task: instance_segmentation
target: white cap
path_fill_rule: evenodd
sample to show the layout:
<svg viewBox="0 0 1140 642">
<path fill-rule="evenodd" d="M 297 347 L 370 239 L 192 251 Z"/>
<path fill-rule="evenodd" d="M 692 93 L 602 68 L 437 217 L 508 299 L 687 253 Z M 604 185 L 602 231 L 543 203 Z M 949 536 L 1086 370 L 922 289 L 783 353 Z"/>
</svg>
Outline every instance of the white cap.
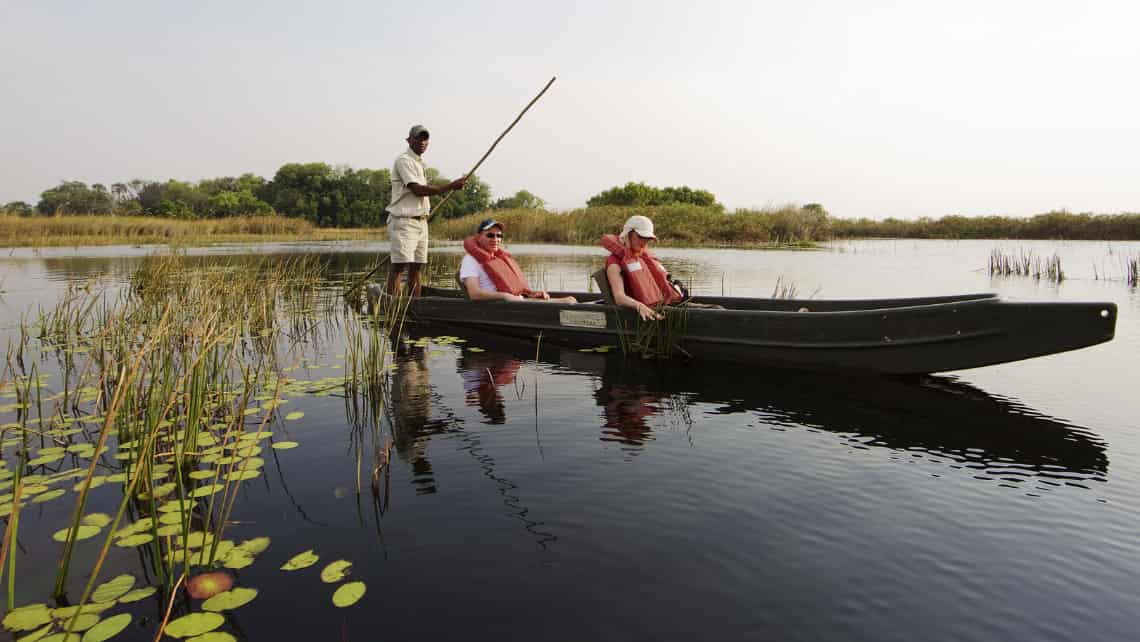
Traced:
<svg viewBox="0 0 1140 642">
<path fill-rule="evenodd" d="M 643 238 L 652 239 L 656 239 L 653 223 L 648 217 L 641 215 L 634 215 L 627 220 L 624 225 L 620 236 L 623 240 L 627 238 L 630 231 L 633 231 Z"/>
</svg>

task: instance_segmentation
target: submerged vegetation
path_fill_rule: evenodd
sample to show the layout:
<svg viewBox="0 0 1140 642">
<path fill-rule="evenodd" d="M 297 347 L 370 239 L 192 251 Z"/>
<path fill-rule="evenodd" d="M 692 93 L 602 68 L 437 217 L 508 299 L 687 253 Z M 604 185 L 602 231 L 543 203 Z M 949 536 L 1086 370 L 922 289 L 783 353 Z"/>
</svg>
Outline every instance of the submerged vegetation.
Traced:
<svg viewBox="0 0 1140 642">
<path fill-rule="evenodd" d="M 386 375 L 391 366 L 390 329 L 399 327 L 404 309 L 398 305 L 366 317 L 344 307 L 335 288 L 322 287 L 324 267 L 314 259 L 232 259 L 208 266 L 179 255 L 147 258 L 125 286 L 89 282 L 70 286 L 55 307 L 22 317 L 0 370 L 0 417 L 12 417 L 3 424 L 3 457 L 0 462 L 0 514 L 8 519 L 0 554 L 6 597 L 4 628 L 37 639 L 86 631 L 84 639 L 106 640 L 131 624 L 135 602 L 156 594 L 165 609 L 149 622 L 157 636 L 189 637 L 217 630 L 227 620 L 217 613 L 238 608 L 257 597 L 259 588 L 238 585 L 234 571 L 254 564 L 272 542 L 259 534 L 238 541 L 231 533 L 245 530 L 232 515 L 243 484 L 262 475 L 268 448 L 280 453 L 298 447 L 287 426 L 305 415 L 281 409 L 290 396 L 342 394 L 355 429 L 371 428 L 375 458 L 371 478 L 380 479 L 388 446 L 379 420 L 384 412 Z M 67 520 L 52 535 L 61 546 L 54 572 L 53 607 L 22 591 L 15 547 L 21 536 L 20 511 L 49 502 L 71 502 Z M 346 346 L 343 375 L 320 380 L 295 379 L 291 374 L 307 357 L 302 348 L 343 327 L 353 339 Z M 107 579 L 103 572 L 115 550 L 136 549 L 150 583 L 141 587 L 130 573 Z M 349 607 L 366 594 L 363 582 L 348 582 L 328 592 L 334 607 Z M 119 492 L 108 513 L 91 510 L 91 491 L 114 486 Z M 352 562 L 337 559 L 324 568 L 319 579 L 332 585 L 343 581 Z M 294 558 L 281 569 L 294 570 L 317 563 L 319 556 L 310 551 Z M 75 568 L 76 560 L 93 558 L 92 567 Z M 190 598 L 207 599 L 196 608 Z"/>
</svg>

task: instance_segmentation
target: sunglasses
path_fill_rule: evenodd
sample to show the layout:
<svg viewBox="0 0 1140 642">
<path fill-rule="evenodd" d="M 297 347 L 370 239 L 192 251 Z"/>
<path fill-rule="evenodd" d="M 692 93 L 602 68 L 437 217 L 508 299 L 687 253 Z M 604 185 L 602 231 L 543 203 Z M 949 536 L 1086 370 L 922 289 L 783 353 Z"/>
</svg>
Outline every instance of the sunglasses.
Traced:
<svg viewBox="0 0 1140 642">
<path fill-rule="evenodd" d="M 500 238 L 500 239 L 504 237 L 504 234 L 500 233 L 486 233 L 485 236 L 487 238 Z"/>
</svg>

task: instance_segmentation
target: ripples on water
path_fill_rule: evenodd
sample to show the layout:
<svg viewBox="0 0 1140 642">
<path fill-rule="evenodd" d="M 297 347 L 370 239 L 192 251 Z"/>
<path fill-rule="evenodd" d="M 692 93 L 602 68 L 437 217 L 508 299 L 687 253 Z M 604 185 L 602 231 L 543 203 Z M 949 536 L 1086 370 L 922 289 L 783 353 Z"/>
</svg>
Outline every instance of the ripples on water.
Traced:
<svg viewBox="0 0 1140 642">
<path fill-rule="evenodd" d="M 979 270 L 993 244 L 853 243 L 840 252 L 661 251 L 701 292 L 767 296 L 778 275 L 829 298 L 957 293 L 997 289 L 1014 298 L 1112 299 L 1121 307 L 1116 341 L 1089 350 L 974 372 L 907 380 L 809 376 L 760 368 L 659 366 L 612 354 L 584 352 L 444 328 L 414 327 L 401 343 L 390 386 L 393 461 L 377 501 L 356 497 L 356 447 L 342 399 L 299 396 L 291 407 L 307 414 L 290 432 L 304 447 L 274 454 L 265 476 L 244 490 L 234 514 L 249 528 L 272 535 L 274 561 L 314 546 L 327 556 L 354 559 L 354 574 L 369 584 L 367 608 L 330 614 L 313 585 L 256 565 L 243 572 L 242 581 L 263 587 L 263 596 L 232 617 L 248 639 L 649 639 L 1118 640 L 1133 637 L 1139 612 L 1136 484 L 1139 476 L 1134 365 L 1139 304 L 1125 286 L 1077 277 L 1059 287 L 1020 281 L 992 281 Z M 61 282 L 103 273 L 121 280 L 135 264 L 131 258 L 16 257 L 0 263 L 6 274 L 3 321 L 52 296 Z M 577 248 L 516 248 L 531 276 L 551 288 L 586 289 L 585 275 L 602 260 Z M 20 564 L 27 569 L 53 559 L 54 544 L 44 540 L 65 506 L 29 512 Z M 341 339 L 334 331 L 310 346 L 313 378 L 334 372 Z M 366 271 L 373 255 L 330 253 L 331 273 Z M 434 253 L 432 281 L 448 284 L 459 258 L 452 249 Z M 1091 244 L 1066 251 L 1097 258 L 1103 250 Z M 113 563 L 131 573 L 138 563 L 119 553 Z M 463 334 L 466 344 L 430 339 Z"/>
</svg>

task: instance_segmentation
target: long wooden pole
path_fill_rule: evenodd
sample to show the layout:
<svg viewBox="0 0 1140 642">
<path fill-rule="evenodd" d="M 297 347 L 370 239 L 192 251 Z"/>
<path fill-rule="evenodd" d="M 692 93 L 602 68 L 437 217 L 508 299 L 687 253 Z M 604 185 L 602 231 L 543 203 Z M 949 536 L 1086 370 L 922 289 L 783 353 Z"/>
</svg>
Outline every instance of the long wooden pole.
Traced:
<svg viewBox="0 0 1140 642">
<path fill-rule="evenodd" d="M 540 92 L 529 102 L 511 123 L 495 140 L 487 151 L 474 166 L 465 176 L 469 178 L 473 176 L 476 171 L 489 156 L 500 142 L 513 128 L 522 118 L 529 109 L 542 97 L 555 81 L 557 77 L 552 77 Z M 449 193 L 432 209 L 432 213 L 439 210 L 451 197 L 455 193 L 454 191 Z"/>
<path fill-rule="evenodd" d="M 556 75 L 543 88 L 523 109 L 514 120 L 495 140 L 487 151 L 465 176 L 471 177 L 474 173 L 489 156 L 499 143 L 513 128 L 522 118 L 525 114 L 546 92 L 556 80 Z M 345 293 L 346 296 L 353 293 L 361 287 L 387 262 L 387 258 L 369 272 L 353 286 L 347 289 Z M 450 192 L 433 208 L 432 213 L 440 208 L 456 192 Z"/>
</svg>

